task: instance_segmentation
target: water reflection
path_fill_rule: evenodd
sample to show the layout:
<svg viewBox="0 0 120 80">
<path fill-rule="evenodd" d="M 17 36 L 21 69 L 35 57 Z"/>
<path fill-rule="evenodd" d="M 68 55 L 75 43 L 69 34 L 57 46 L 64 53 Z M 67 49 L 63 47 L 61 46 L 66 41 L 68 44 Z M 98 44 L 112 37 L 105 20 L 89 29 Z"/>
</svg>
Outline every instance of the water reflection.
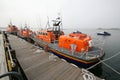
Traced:
<svg viewBox="0 0 120 80">
<path fill-rule="evenodd" d="M 99 77 L 101 77 L 103 70 L 102 69 L 102 65 L 104 64 L 100 64 L 98 65 L 93 68 L 89 70 L 91 72 L 95 75 Z"/>
</svg>

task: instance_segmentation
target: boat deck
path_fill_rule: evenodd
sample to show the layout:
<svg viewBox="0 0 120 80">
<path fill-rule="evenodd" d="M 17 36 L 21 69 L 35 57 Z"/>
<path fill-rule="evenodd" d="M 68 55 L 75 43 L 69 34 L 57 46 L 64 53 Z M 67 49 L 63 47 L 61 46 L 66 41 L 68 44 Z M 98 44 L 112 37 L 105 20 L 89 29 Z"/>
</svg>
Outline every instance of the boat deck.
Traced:
<svg viewBox="0 0 120 80">
<path fill-rule="evenodd" d="M 67 62 L 57 57 L 52 55 L 51 53 L 45 52 L 39 48 L 35 46 L 34 45 L 29 43 L 24 40 L 21 39 L 17 37 L 12 35 L 8 35 L 8 38 L 10 42 L 12 48 L 15 49 L 17 58 L 25 74 L 28 79 L 29 80 L 84 80 L 83 78 L 82 69 Z M 101 80 L 100 78 L 96 77 L 96 80 Z"/>
<path fill-rule="evenodd" d="M 90 60 L 98 58 L 104 55 L 104 52 L 98 48 L 93 47 L 91 51 L 87 52 L 74 52 L 72 53 L 71 49 L 70 51 L 65 49 L 66 48 L 61 48 L 56 44 L 52 45 L 54 44 L 49 44 L 48 46 L 52 48 L 61 52 L 70 56 L 73 56 L 79 59 L 79 58 L 83 60 L 90 61 L 88 60 L 92 59 Z M 87 53 L 87 57 L 86 55 Z M 89 58 L 88 59 L 88 57 L 89 57 Z M 90 57 L 91 57 L 91 58 L 90 59 Z"/>
</svg>

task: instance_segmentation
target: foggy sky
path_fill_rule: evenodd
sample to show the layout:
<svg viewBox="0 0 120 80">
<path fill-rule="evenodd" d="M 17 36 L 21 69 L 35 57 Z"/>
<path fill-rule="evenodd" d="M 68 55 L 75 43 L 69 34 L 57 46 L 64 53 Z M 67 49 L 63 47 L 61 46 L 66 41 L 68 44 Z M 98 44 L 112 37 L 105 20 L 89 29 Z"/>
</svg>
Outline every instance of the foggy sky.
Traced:
<svg viewBox="0 0 120 80">
<path fill-rule="evenodd" d="M 0 27 L 7 27 L 7 26 L 10 22 L 11 19 L 12 23 L 19 27 L 24 26 L 25 23 L 27 23 L 30 27 L 35 28 L 41 27 L 40 26 L 40 25 L 44 28 L 47 22 L 47 16 L 48 16 L 50 20 L 51 20 L 58 16 L 56 15 L 59 13 L 61 14 L 63 22 L 63 26 L 66 28 L 72 27 L 83 28 L 94 28 L 103 27 L 105 28 L 118 27 L 119 29 L 120 25 L 120 0 L 0 0 Z M 51 21 L 49 22 L 51 23 Z"/>
</svg>

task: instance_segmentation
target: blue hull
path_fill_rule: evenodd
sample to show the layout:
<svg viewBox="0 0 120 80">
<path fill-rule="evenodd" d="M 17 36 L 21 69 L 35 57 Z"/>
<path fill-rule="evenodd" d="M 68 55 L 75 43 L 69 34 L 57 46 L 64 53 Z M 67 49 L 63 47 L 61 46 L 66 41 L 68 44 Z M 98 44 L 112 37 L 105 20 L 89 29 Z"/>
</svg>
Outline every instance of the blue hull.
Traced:
<svg viewBox="0 0 120 80">
<path fill-rule="evenodd" d="M 109 36 L 112 34 L 103 34 L 97 33 L 97 35 Z"/>
<path fill-rule="evenodd" d="M 110 33 L 106 32 L 102 33 L 97 33 L 97 35 L 109 36 L 112 35 Z"/>
</svg>

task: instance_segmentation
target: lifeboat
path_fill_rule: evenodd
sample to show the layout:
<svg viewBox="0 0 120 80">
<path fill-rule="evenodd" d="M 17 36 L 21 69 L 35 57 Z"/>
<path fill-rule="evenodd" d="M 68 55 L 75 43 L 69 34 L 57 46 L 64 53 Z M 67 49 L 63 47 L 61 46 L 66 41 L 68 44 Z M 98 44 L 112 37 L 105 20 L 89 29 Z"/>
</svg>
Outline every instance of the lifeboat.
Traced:
<svg viewBox="0 0 120 80">
<path fill-rule="evenodd" d="M 20 38 L 24 39 L 29 41 L 30 39 L 30 37 L 33 33 L 32 29 L 31 31 L 26 25 L 24 28 L 19 30 L 18 35 Z"/>
<path fill-rule="evenodd" d="M 18 29 L 15 25 L 12 25 L 12 23 L 8 25 L 7 29 L 7 33 L 8 33 L 12 34 L 17 35 Z"/>
<path fill-rule="evenodd" d="M 82 33 L 78 31 L 68 34 L 70 35 L 65 35 L 63 31 L 60 29 L 60 25 L 61 21 L 54 21 L 58 23 L 54 23 L 53 26 L 52 30 L 40 30 L 35 36 L 35 34 L 31 36 L 31 39 L 35 41 L 37 45 L 38 45 L 44 49 L 46 50 L 44 51 L 49 51 L 61 58 L 65 59 L 66 60 L 71 63 L 73 63 L 80 67 L 87 68 L 98 62 L 99 62 L 99 61 L 104 55 L 104 53 L 102 49 L 93 45 L 92 42 L 92 38 L 86 34 Z"/>
</svg>

